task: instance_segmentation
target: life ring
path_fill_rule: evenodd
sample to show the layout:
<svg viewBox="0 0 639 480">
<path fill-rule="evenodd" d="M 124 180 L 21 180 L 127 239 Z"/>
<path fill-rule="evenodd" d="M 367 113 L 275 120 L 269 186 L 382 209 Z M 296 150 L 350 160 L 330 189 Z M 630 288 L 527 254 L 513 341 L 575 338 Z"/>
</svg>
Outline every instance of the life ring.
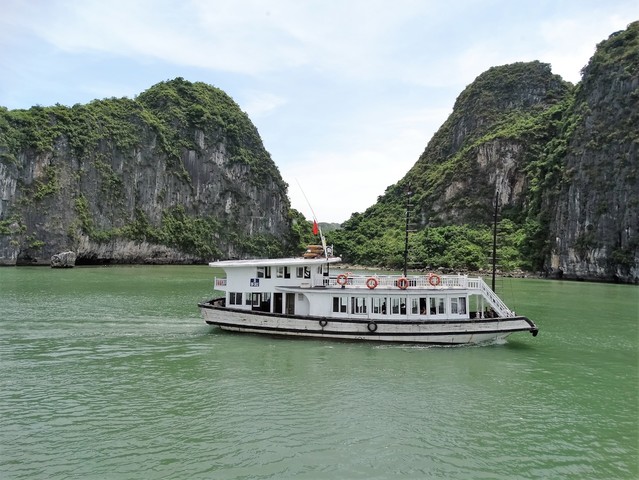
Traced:
<svg viewBox="0 0 639 480">
<path fill-rule="evenodd" d="M 367 326 L 368 330 L 371 332 L 375 332 L 377 329 L 377 324 L 374 322 L 369 322 Z"/>
<path fill-rule="evenodd" d="M 326 326 L 328 322 L 327 321 L 326 319 L 321 319 L 319 322 L 319 323 L 322 328 Z"/>
<path fill-rule="evenodd" d="M 431 286 L 437 286 L 441 283 L 441 279 L 438 275 L 434 274 L 431 274 L 429 277 L 428 281 Z"/>
<path fill-rule="evenodd" d="M 346 274 L 339 274 L 336 279 L 337 283 L 341 286 L 345 286 L 348 280 L 348 275 Z"/>
<path fill-rule="evenodd" d="M 379 284 L 378 280 L 374 277 L 369 277 L 366 281 L 366 285 L 370 290 L 375 289 L 378 285 Z"/>
<path fill-rule="evenodd" d="M 402 277 L 397 280 L 397 285 L 400 289 L 404 290 L 409 286 L 409 282 L 407 278 L 406 277 Z"/>
</svg>

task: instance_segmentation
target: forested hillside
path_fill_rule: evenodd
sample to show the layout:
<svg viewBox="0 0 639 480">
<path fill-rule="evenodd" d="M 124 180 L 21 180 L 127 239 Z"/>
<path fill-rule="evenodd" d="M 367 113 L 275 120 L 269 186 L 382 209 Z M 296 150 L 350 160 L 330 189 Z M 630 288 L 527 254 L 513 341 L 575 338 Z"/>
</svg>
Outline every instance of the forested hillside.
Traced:
<svg viewBox="0 0 639 480">
<path fill-rule="evenodd" d="M 550 66 L 539 62 L 519 63 L 488 69 L 459 95 L 451 115 L 434 136 L 413 168 L 363 213 L 355 213 L 340 229 L 329 236 L 339 253 L 349 262 L 401 267 L 403 259 L 407 190 L 412 191 L 412 205 L 409 267 L 483 270 L 490 266 L 492 237 L 491 227 L 495 201 L 499 208 L 498 264 L 502 270 L 520 269 L 565 277 L 638 282 L 639 272 L 639 163 L 636 150 L 639 142 L 639 38 L 637 21 L 600 44 L 589 64 L 584 69 L 582 82 L 575 87 L 552 74 Z"/>
<path fill-rule="evenodd" d="M 533 196 L 525 170 L 537 157 L 539 145 L 550 140 L 558 129 L 552 119 L 560 116 L 573 87 L 551 73 L 549 65 L 533 62 L 492 68 L 480 76 L 458 97 L 451 115 L 434 136 L 415 165 L 400 182 L 390 187 L 377 203 L 362 214 L 355 214 L 334 237 L 336 246 L 348 260 L 358 263 L 382 263 L 390 267 L 399 267 L 403 261 L 406 197 L 409 186 L 412 192 L 413 213 L 410 222 L 415 232 L 410 235 L 409 266 L 415 268 L 438 267 L 475 270 L 487 267 L 492 243 L 493 205 L 497 194 L 501 207 L 500 231 L 502 235 L 500 253 L 502 266 L 507 269 L 519 268 L 534 269 L 542 259 L 519 255 L 520 247 L 532 241 L 541 224 L 529 213 Z"/>
<path fill-rule="evenodd" d="M 48 263 L 53 254 L 66 250 L 77 251 L 78 263 L 167 263 L 204 262 L 214 258 L 286 254 L 291 246 L 297 247 L 298 239 L 292 238 L 290 205 L 286 185 L 247 115 L 221 90 L 202 83 L 192 83 L 180 78 L 155 85 L 134 99 L 114 98 L 94 101 L 87 105 L 36 107 L 26 110 L 0 110 L 0 264 Z"/>
<path fill-rule="evenodd" d="M 559 277 L 639 283 L 639 21 L 601 41 L 576 86 L 551 73 L 551 66 L 537 61 L 492 67 L 461 92 L 448 119 L 435 134 L 411 170 L 364 212 L 356 213 L 340 227 L 324 225 L 328 240 L 348 263 L 399 268 L 403 263 L 407 202 L 410 202 L 409 268 L 488 270 L 491 260 L 493 211 L 498 207 L 498 264 L 501 271 L 524 270 Z M 154 85 L 134 99 L 98 99 L 86 105 L 39 107 L 22 110 L 0 109 L 0 264 L 48 264 L 52 255 L 64 250 L 76 251 L 79 263 L 178 263 L 205 262 L 215 258 L 242 258 L 299 254 L 306 243 L 316 242 L 309 222 L 289 205 L 287 187 L 249 118 L 227 94 L 212 86 L 179 78 Z"/>
</svg>

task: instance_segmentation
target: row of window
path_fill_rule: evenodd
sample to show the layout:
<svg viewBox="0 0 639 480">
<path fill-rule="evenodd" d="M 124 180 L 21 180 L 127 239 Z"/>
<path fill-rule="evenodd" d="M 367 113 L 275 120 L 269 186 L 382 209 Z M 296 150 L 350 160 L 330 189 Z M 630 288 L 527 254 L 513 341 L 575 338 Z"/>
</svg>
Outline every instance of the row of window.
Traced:
<svg viewBox="0 0 639 480">
<path fill-rule="evenodd" d="M 334 313 L 366 314 L 370 313 L 385 315 L 402 315 L 407 314 L 431 316 L 448 314 L 457 315 L 466 315 L 467 311 L 466 297 L 446 297 L 440 296 L 418 297 L 399 297 L 395 296 L 389 297 L 379 296 L 367 297 L 341 295 L 332 297 L 332 309 Z M 267 292 L 254 293 L 250 292 L 229 292 L 229 305 L 239 306 L 243 305 L 250 306 L 254 309 L 270 311 L 271 293 Z"/>
<path fill-rule="evenodd" d="M 407 299 L 406 297 L 371 297 L 369 302 L 369 297 L 345 296 L 333 296 L 333 313 L 367 314 L 370 308 L 372 314 L 380 314 L 401 315 L 409 312 L 416 315 L 443 315 L 448 313 L 456 315 L 465 315 L 467 312 L 466 301 L 466 297 L 412 297 Z"/>
<path fill-rule="evenodd" d="M 285 266 L 279 266 L 275 268 L 276 278 L 291 278 L 291 267 Z M 256 274 L 257 278 L 272 278 L 272 267 L 266 266 L 258 267 Z M 310 268 L 306 266 L 295 267 L 295 274 L 296 278 L 304 278 L 306 279 L 310 278 Z M 322 265 L 317 268 L 317 274 L 322 274 Z"/>
<path fill-rule="evenodd" d="M 271 298 L 271 293 L 267 292 L 256 293 L 246 292 L 248 293 L 236 292 L 229 292 L 229 305 L 243 305 L 243 297 L 244 299 L 245 305 L 255 307 L 264 303 L 267 302 L 270 304 Z"/>
</svg>

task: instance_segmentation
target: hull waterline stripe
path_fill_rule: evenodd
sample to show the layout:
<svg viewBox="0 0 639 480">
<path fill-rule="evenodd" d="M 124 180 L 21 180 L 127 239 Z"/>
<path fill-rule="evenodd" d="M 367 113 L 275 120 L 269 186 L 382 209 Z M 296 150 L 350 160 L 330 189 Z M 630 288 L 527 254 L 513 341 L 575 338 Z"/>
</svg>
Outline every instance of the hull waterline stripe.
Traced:
<svg viewBox="0 0 639 480">
<path fill-rule="evenodd" d="M 373 322 L 379 325 L 428 325 L 473 324 L 515 322 L 523 320 L 531 326 L 530 330 L 537 329 L 536 325 L 525 316 L 492 318 L 451 320 L 388 320 L 373 318 L 362 319 L 352 318 L 338 318 L 330 317 L 289 315 L 266 312 L 224 308 L 205 303 L 197 305 L 201 308 L 251 316 L 260 316 L 284 319 L 293 319 L 314 322 L 318 322 L 324 320 L 328 322 L 350 324 L 366 324 Z M 524 329 L 520 331 L 526 331 L 530 329 Z"/>
<path fill-rule="evenodd" d="M 372 332 L 368 330 L 365 332 L 346 332 L 335 330 L 320 329 L 320 330 L 273 327 L 264 326 L 242 325 L 235 323 L 230 323 L 221 321 L 205 320 L 206 324 L 229 328 L 244 330 L 256 330 L 264 332 L 303 334 L 317 336 L 328 336 L 333 335 L 362 337 L 363 336 L 387 336 L 391 337 L 422 336 L 451 336 L 474 335 L 508 333 L 513 333 L 533 330 L 528 328 L 506 329 L 480 330 L 472 330 L 453 332 L 380 332 L 378 331 Z"/>
</svg>

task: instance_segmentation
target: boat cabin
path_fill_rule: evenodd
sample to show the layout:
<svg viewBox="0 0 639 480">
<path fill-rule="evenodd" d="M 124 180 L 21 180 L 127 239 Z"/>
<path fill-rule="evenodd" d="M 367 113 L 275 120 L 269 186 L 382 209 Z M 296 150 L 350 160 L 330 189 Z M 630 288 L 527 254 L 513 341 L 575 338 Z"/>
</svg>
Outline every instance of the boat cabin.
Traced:
<svg viewBox="0 0 639 480">
<path fill-rule="evenodd" d="M 402 276 L 395 275 L 371 276 L 331 272 L 329 266 L 342 260 L 337 257 L 323 258 L 301 258 L 215 262 L 212 266 L 224 268 L 227 278 L 216 278 L 215 288 L 225 292 L 225 308 L 283 315 L 338 318 L 398 320 L 403 319 L 427 320 L 464 319 L 514 315 L 495 295 L 496 303 L 484 301 L 488 288 L 481 278 L 472 278 L 462 275 L 440 276 L 436 275 Z M 495 307 L 503 309 L 498 316 Z"/>
</svg>

